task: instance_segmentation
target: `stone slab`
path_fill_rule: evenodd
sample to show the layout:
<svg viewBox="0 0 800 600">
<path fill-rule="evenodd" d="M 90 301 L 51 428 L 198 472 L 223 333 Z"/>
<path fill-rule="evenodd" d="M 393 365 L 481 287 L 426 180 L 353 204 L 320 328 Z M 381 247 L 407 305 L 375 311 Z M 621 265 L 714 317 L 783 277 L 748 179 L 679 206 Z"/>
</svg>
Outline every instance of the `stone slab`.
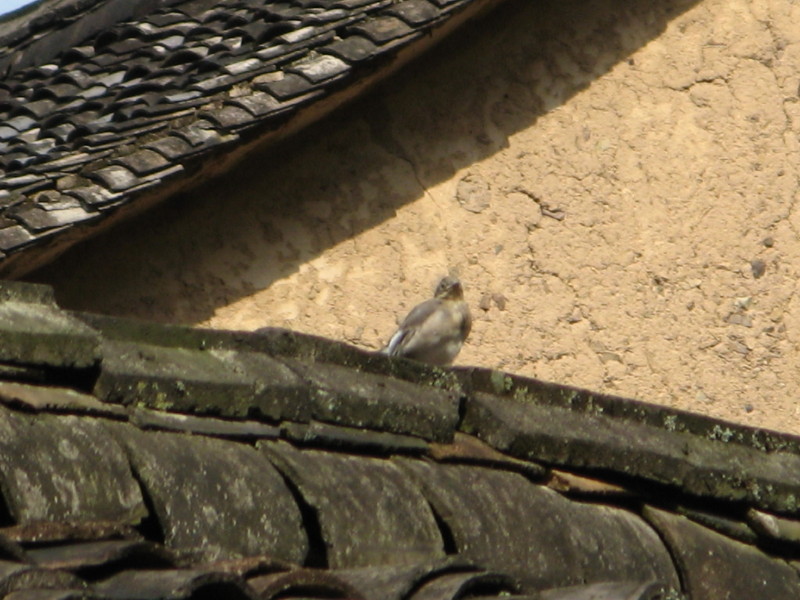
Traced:
<svg viewBox="0 0 800 600">
<path fill-rule="evenodd" d="M 299 445 L 320 448 L 385 455 L 397 453 L 404 454 L 422 454 L 428 451 L 428 444 L 423 440 L 417 437 L 346 427 L 312 421 L 308 423 L 284 423 L 281 427 L 281 432 L 285 438 Z"/>
<path fill-rule="evenodd" d="M 468 398 L 461 430 L 479 437 L 497 449 L 521 458 L 574 468 L 611 471 L 671 486 L 691 495 L 735 502 L 748 502 L 758 507 L 782 513 L 800 513 L 800 456 L 791 452 L 765 452 L 739 443 L 715 441 L 682 431 L 671 431 L 604 415 L 602 411 L 588 412 L 475 393 Z"/>
<path fill-rule="evenodd" d="M 132 406 L 141 406 L 161 410 L 246 416 L 258 387 L 254 379 L 236 371 L 205 350 L 175 348 L 108 340 L 103 340 L 102 345 L 103 360 L 100 374 L 95 384 L 94 394 L 105 401 Z"/>
<path fill-rule="evenodd" d="M 453 437 L 459 417 L 459 397 L 456 393 L 335 365 L 322 363 L 307 363 L 292 359 L 286 359 L 286 364 L 301 375 L 312 386 L 311 405 L 311 417 L 321 421 L 355 427 L 421 437 L 431 441 L 449 442 Z"/>
<path fill-rule="evenodd" d="M 111 405 L 101 402 L 91 395 L 81 393 L 70 388 L 23 384 L 11 382 L 0 382 L 0 402 L 10 407 L 34 411 L 75 413 L 106 416 L 119 419 L 127 418 L 127 411 L 122 407 Z"/>
<path fill-rule="evenodd" d="M 5 281 L 0 283 L 0 362 L 28 365 L 42 365 L 60 368 L 89 368 L 99 361 L 97 333 L 83 323 L 57 308 L 53 299 L 52 289 L 46 286 Z"/>
<path fill-rule="evenodd" d="M 305 421 L 311 418 L 311 408 L 309 400 L 310 387 L 281 357 L 272 357 L 264 353 L 213 347 L 209 352 L 234 372 L 245 375 L 255 382 L 255 393 L 246 403 L 246 414 L 253 416 L 261 416 L 274 421 L 283 420 Z M 221 415 L 230 412 L 230 407 L 222 406 Z M 236 413 L 242 413 L 241 409 L 237 407 Z"/>
<path fill-rule="evenodd" d="M 791 435 L 724 421 L 700 414 L 573 387 L 524 377 L 489 369 L 473 367 L 457 367 L 451 370 L 459 377 L 462 388 L 475 395 L 486 394 L 527 405 L 534 405 L 566 409 L 576 413 L 605 416 L 620 422 L 630 422 L 669 432 L 686 433 L 710 441 L 730 442 L 766 452 L 787 452 L 800 454 L 800 436 Z"/>
<path fill-rule="evenodd" d="M 95 395 L 108 401 L 160 410 L 240 418 L 250 416 L 276 421 L 282 420 L 307 421 L 310 417 L 310 403 L 303 400 L 309 396 L 309 385 L 282 361 L 273 357 L 252 340 L 261 337 L 243 332 L 219 331 L 171 325 L 161 325 L 128 319 L 119 319 L 82 313 L 74 314 L 102 334 L 104 360 L 94 390 Z"/>
</svg>

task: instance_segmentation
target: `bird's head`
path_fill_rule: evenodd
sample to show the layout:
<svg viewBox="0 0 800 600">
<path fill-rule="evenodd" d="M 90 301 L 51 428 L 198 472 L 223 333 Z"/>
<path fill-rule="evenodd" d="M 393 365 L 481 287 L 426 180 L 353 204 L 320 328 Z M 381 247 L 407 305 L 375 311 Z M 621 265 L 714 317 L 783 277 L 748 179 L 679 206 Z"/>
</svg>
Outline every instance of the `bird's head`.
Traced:
<svg viewBox="0 0 800 600">
<path fill-rule="evenodd" d="M 463 289 L 459 280 L 450 276 L 446 276 L 439 281 L 434 296 L 439 299 L 456 300 L 463 300 Z"/>
</svg>

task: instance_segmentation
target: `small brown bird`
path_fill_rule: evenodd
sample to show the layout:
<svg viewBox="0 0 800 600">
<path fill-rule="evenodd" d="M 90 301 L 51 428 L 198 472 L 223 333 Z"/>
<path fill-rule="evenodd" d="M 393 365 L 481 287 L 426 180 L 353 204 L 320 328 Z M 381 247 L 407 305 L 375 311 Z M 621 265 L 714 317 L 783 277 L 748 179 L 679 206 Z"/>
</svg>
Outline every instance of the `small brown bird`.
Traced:
<svg viewBox="0 0 800 600">
<path fill-rule="evenodd" d="M 390 356 L 400 356 L 437 365 L 449 365 L 458 354 L 471 329 L 471 315 L 467 304 L 464 300 L 462 285 L 459 280 L 449 276 L 441 279 L 434 294 L 434 298 L 425 301 L 413 308 L 405 318 L 386 346 L 381 352 Z"/>
</svg>

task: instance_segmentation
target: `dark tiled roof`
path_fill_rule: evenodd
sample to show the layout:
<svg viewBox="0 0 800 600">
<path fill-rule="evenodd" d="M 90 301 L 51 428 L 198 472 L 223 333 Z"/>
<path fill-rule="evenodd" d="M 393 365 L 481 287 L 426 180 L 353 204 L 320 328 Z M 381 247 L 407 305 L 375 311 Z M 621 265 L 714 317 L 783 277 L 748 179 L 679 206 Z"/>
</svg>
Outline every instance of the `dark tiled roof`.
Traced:
<svg viewBox="0 0 800 600">
<path fill-rule="evenodd" d="M 5 75 L 0 85 L 0 271 L 12 275 L 29 269 L 49 254 L 45 248 L 61 249 L 97 227 L 121 206 L 148 204 L 225 168 L 220 158 L 236 148 L 286 134 L 295 115 L 313 105 L 318 116 L 338 102 L 337 94 L 357 81 L 375 80 L 427 45 L 440 33 L 497 0 L 290 0 L 279 2 L 260 0 L 166 0 L 146 2 L 123 0 L 49 1 L 31 16 L 0 25 L 0 71 Z"/>
<path fill-rule="evenodd" d="M 475 368 L 441 369 L 364 352 L 340 343 L 275 329 L 244 333 L 166 326 L 65 311 L 56 306 L 47 287 L 5 283 L 0 288 L 0 591 L 8 598 L 317 598 L 445 600 L 459 598 L 509 598 L 545 600 L 784 599 L 800 597 L 797 556 L 800 551 L 800 439 L 654 406 Z"/>
</svg>

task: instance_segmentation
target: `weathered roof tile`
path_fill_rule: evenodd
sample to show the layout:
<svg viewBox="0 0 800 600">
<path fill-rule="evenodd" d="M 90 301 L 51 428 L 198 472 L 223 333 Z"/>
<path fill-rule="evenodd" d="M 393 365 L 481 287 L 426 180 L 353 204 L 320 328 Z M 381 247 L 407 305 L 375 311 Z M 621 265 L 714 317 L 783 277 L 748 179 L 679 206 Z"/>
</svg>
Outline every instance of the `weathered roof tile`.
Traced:
<svg viewBox="0 0 800 600">
<path fill-rule="evenodd" d="M 224 130 L 234 130 L 248 124 L 253 122 L 252 115 L 247 110 L 233 106 L 227 105 L 219 109 L 214 109 L 202 112 L 203 116 L 215 122 L 218 126 Z"/>
<path fill-rule="evenodd" d="M 544 588 L 612 580 L 661 581 L 678 587 L 678 579 L 668 553 L 655 542 L 655 534 L 639 516 L 620 509 L 574 503 L 547 489 L 533 484 L 518 474 L 500 472 L 483 467 L 435 465 L 404 459 L 396 462 L 412 475 L 437 513 L 446 523 L 458 553 L 489 568 L 512 574 L 524 583 L 525 589 L 532 592 Z M 526 519 L 523 515 L 548 515 L 539 519 Z M 548 553 L 543 552 L 543 543 L 551 549 Z"/>
<path fill-rule="evenodd" d="M 46 190 L 39 193 L 34 196 L 34 201 L 39 208 L 46 210 L 63 210 L 69 208 L 77 208 L 82 205 L 77 199 L 63 194 L 57 190 Z"/>
<path fill-rule="evenodd" d="M 622 582 L 607 582 L 584 585 L 571 586 L 547 590 L 538 595 L 537 600 L 660 600 L 666 598 L 677 597 L 676 592 L 657 582 L 620 581 Z"/>
<path fill-rule="evenodd" d="M 329 55 L 323 55 L 292 64 L 286 71 L 299 73 L 314 83 L 318 83 L 330 78 L 341 74 L 350 69 L 349 65 L 340 59 Z"/>
<path fill-rule="evenodd" d="M 91 542 L 41 547 L 28 550 L 28 556 L 35 564 L 50 569 L 65 569 L 89 574 L 102 568 L 106 569 L 135 568 L 166 568 L 176 566 L 177 558 L 164 547 L 151 542 L 140 540 L 103 540 Z"/>
<path fill-rule="evenodd" d="M 386 600 L 402 600 L 411 597 L 412 592 L 421 587 L 424 581 L 454 572 L 474 572 L 478 570 L 474 564 L 461 557 L 451 555 L 444 558 L 431 557 L 427 559 L 409 563 L 397 563 L 356 568 L 336 569 L 337 578 L 342 579 L 360 593 L 369 598 L 380 598 Z"/>
<path fill-rule="evenodd" d="M 134 407 L 129 420 L 142 430 L 153 430 L 176 431 L 234 439 L 274 439 L 280 437 L 281 432 L 279 428 L 256 421 L 228 420 L 182 414 L 167 413 L 162 411 Z M 3 392 L 0 386 L 0 394 Z"/>
<path fill-rule="evenodd" d="M 444 557 L 443 542 L 432 512 L 418 489 L 397 466 L 386 460 L 311 451 L 299 451 L 284 442 L 262 442 L 257 446 L 297 488 L 305 501 L 316 513 L 324 546 L 316 544 L 315 550 L 325 555 L 309 557 L 310 563 L 339 568 L 414 562 L 422 559 Z M 363 519 L 364 514 L 373 515 L 370 519 Z"/>
<path fill-rule="evenodd" d="M 440 575 L 425 582 L 409 597 L 413 600 L 435 600 L 443 598 L 459 598 L 477 589 L 481 590 L 481 594 L 490 597 L 508 597 L 519 591 L 512 577 L 496 573 L 476 572 L 456 572 Z"/>
<path fill-rule="evenodd" d="M 688 596 L 694 600 L 711 600 L 719 597 L 720 590 L 731 590 L 729 598 L 800 598 L 800 584 L 797 572 L 787 564 L 771 560 L 757 548 L 732 540 L 693 523 L 684 517 L 649 507 L 644 514 L 667 542 L 679 568 Z"/>
<path fill-rule="evenodd" d="M 28 174 L 26 175 L 13 176 L 0 179 L 0 184 L 2 187 L 15 188 L 29 185 L 44 181 L 47 181 L 45 177 L 39 174 Z"/>
<path fill-rule="evenodd" d="M 487 466 L 497 469 L 517 472 L 532 480 L 542 480 L 550 473 L 551 477 L 547 484 L 552 487 L 552 473 L 543 466 L 529 460 L 521 460 L 515 459 L 498 451 L 476 438 L 457 432 L 452 442 L 448 444 L 429 443 L 428 449 L 429 455 L 438 462 Z M 604 484 L 605 488 L 609 488 L 611 484 Z"/>
<path fill-rule="evenodd" d="M 29 116 L 25 115 L 18 115 L 18 116 L 5 120 L 5 125 L 13 128 L 17 131 L 20 132 L 36 127 L 37 121 Z"/>
<path fill-rule="evenodd" d="M 281 104 L 272 96 L 263 92 L 255 92 L 245 96 L 241 96 L 227 101 L 231 104 L 242 107 L 253 115 L 257 117 L 268 114 L 280 108 Z"/>
<path fill-rule="evenodd" d="M 305 18 L 304 23 L 316 24 L 329 23 L 329 22 L 343 20 L 347 19 L 349 15 L 348 11 L 341 8 L 325 10 L 311 14 Z"/>
<path fill-rule="evenodd" d="M 236 75 L 260 69 L 266 66 L 264 64 L 259 58 L 249 58 L 228 64 L 224 68 L 225 71 L 232 75 Z"/>
<path fill-rule="evenodd" d="M 117 158 L 113 162 L 127 168 L 138 176 L 142 176 L 152 173 L 169 165 L 169 161 L 162 155 L 152 150 L 144 149 L 131 154 Z"/>
<path fill-rule="evenodd" d="M 55 83 L 49 86 L 49 91 L 57 98 L 61 99 L 62 101 L 71 99 L 75 97 L 80 89 L 80 87 L 72 83 L 66 82 L 62 82 L 60 83 Z"/>
<path fill-rule="evenodd" d="M 16 129 L 10 126 L 6 125 L 0 125 L 0 139 L 7 139 L 16 137 L 18 133 Z"/>
<path fill-rule="evenodd" d="M 83 582 L 78 578 L 68 573 L 41 568 L 31 565 L 0 561 L 0 593 L 5 598 L 9 598 L 18 590 L 23 590 L 29 593 L 29 589 L 66 589 L 81 590 L 84 586 Z"/>
<path fill-rule="evenodd" d="M 388 455 L 397 453 L 408 454 L 425 454 L 429 449 L 429 444 L 419 437 L 334 425 L 311 420 L 309 423 L 298 423 L 286 422 L 281 428 L 281 433 L 285 438 L 302 446 L 321 447 L 342 450 L 362 451 Z"/>
<path fill-rule="evenodd" d="M 441 15 L 441 11 L 436 7 L 426 0 L 405 0 L 389 8 L 388 12 L 400 18 L 410 26 L 418 26 L 431 21 L 435 19 Z"/>
<path fill-rule="evenodd" d="M 233 575 L 205 570 L 181 569 L 183 570 L 147 570 L 123 571 L 93 586 L 101 598 L 148 600 L 187 600 L 191 598 L 217 597 L 229 600 L 255 600 L 254 596 L 239 577 Z"/>
<path fill-rule="evenodd" d="M 186 141 L 173 135 L 170 135 L 154 141 L 147 144 L 146 147 L 156 151 L 166 158 L 173 160 L 191 153 L 193 147 Z"/>
<path fill-rule="evenodd" d="M 126 69 L 121 69 L 119 70 L 113 71 L 96 79 L 97 83 L 108 88 L 116 85 L 123 81 L 126 73 Z"/>
<path fill-rule="evenodd" d="M 127 459 L 121 449 L 111 437 L 93 425 L 91 421 L 72 416 L 58 417 L 48 415 L 26 416 L 0 408 L 0 423 L 3 433 L 0 443 L 0 478 L 6 505 L 17 524 L 53 521 L 57 522 L 82 521 L 118 521 L 130 523 L 137 523 L 146 513 L 139 487 L 131 474 Z"/>
<path fill-rule="evenodd" d="M 96 181 L 102 184 L 111 191 L 122 191 L 132 187 L 138 184 L 139 180 L 131 170 L 121 166 L 108 166 L 86 174 L 87 177 Z"/>
<path fill-rule="evenodd" d="M 704 510 L 702 503 L 693 502 L 689 505 L 681 504 L 674 507 L 674 512 L 688 518 L 692 521 L 732 539 L 749 544 L 757 544 L 759 540 L 758 536 L 745 520 L 743 515 L 731 514 L 721 514 L 710 508 Z"/>
<path fill-rule="evenodd" d="M 321 49 L 320 52 L 332 54 L 350 62 L 354 62 L 366 60 L 375 55 L 378 50 L 377 45 L 365 37 L 353 35 L 328 45 Z"/>
<path fill-rule="evenodd" d="M 13 225 L 0 228 L 0 250 L 9 251 L 29 243 L 35 239 L 33 235 L 24 228 L 18 225 Z"/>
<path fill-rule="evenodd" d="M 25 104 L 24 108 L 36 117 L 40 119 L 50 114 L 57 104 L 55 100 L 47 98 L 49 99 L 43 99 Z"/>
<path fill-rule="evenodd" d="M 307 51 L 299 44 L 279 44 L 275 45 L 271 45 L 256 52 L 256 56 L 271 67 L 279 66 L 290 62 L 306 55 Z"/>
<path fill-rule="evenodd" d="M 370 4 L 374 2 L 374 0 L 339 0 L 332 6 L 339 7 L 349 9 L 358 8 L 365 5 Z"/>
<path fill-rule="evenodd" d="M 409 34 L 413 33 L 414 30 L 398 18 L 391 16 L 377 17 L 356 25 L 351 26 L 353 31 L 363 35 L 377 44 L 382 44 Z"/>
<path fill-rule="evenodd" d="M 197 124 L 178 130 L 173 133 L 189 143 L 192 147 L 205 146 L 211 146 L 222 142 L 222 138 L 215 130 L 205 126 L 200 126 L 203 124 Z M 204 123 L 209 124 L 206 120 Z"/>
<path fill-rule="evenodd" d="M 255 87 L 260 90 L 268 92 L 272 95 L 281 100 L 289 99 L 307 92 L 312 89 L 313 85 L 308 79 L 295 74 L 290 73 L 278 80 L 257 83 Z"/>
<path fill-rule="evenodd" d="M 211 78 L 203 79 L 197 83 L 193 84 L 192 88 L 198 91 L 206 93 L 213 93 L 220 90 L 226 89 L 234 84 L 247 78 L 247 76 L 237 75 L 224 74 Z"/>
<path fill-rule="evenodd" d="M 313 26 L 306 26 L 292 31 L 279 36 L 278 40 L 285 42 L 290 44 L 300 42 L 313 37 L 322 31 L 319 27 Z"/>
<path fill-rule="evenodd" d="M 103 415 L 115 418 L 123 418 L 127 416 L 127 411 L 120 406 L 101 402 L 93 396 L 79 392 L 70 388 L 46 387 L 10 382 L 0 382 L 0 402 L 10 407 L 21 407 L 29 411 L 39 411 L 63 413 Z"/>
<path fill-rule="evenodd" d="M 144 433 L 124 424 L 108 424 L 109 428 L 126 447 L 137 475 L 151 501 L 168 547 L 186 552 L 208 561 L 245 556 L 267 555 L 293 562 L 302 562 L 308 550 L 308 541 L 301 525 L 301 515 L 290 491 L 279 474 L 261 454 L 244 444 L 180 434 Z"/>
<path fill-rule="evenodd" d="M 85 163 L 97 157 L 95 154 L 91 154 L 84 152 L 76 152 L 67 154 L 43 164 L 42 167 L 52 170 L 59 170 L 64 169 Z M 65 137 L 68 135 L 68 131 L 74 130 L 74 126 L 66 124 L 60 127 L 64 127 Z"/>
<path fill-rule="evenodd" d="M 747 512 L 747 521 L 754 531 L 773 542 L 787 542 L 795 544 L 800 544 L 800 520 L 783 517 L 750 508 Z"/>
<path fill-rule="evenodd" d="M 97 217 L 99 213 L 93 212 L 89 212 L 81 207 L 73 207 L 60 209 L 46 210 L 36 206 L 30 206 L 23 209 L 15 211 L 13 216 L 20 221 L 30 230 L 36 232 L 67 225 L 71 225 Z"/>
<path fill-rule="evenodd" d="M 64 190 L 64 193 L 78 198 L 90 206 L 100 207 L 114 202 L 119 196 L 98 185 L 91 184 L 85 186 L 77 187 Z"/>
</svg>

